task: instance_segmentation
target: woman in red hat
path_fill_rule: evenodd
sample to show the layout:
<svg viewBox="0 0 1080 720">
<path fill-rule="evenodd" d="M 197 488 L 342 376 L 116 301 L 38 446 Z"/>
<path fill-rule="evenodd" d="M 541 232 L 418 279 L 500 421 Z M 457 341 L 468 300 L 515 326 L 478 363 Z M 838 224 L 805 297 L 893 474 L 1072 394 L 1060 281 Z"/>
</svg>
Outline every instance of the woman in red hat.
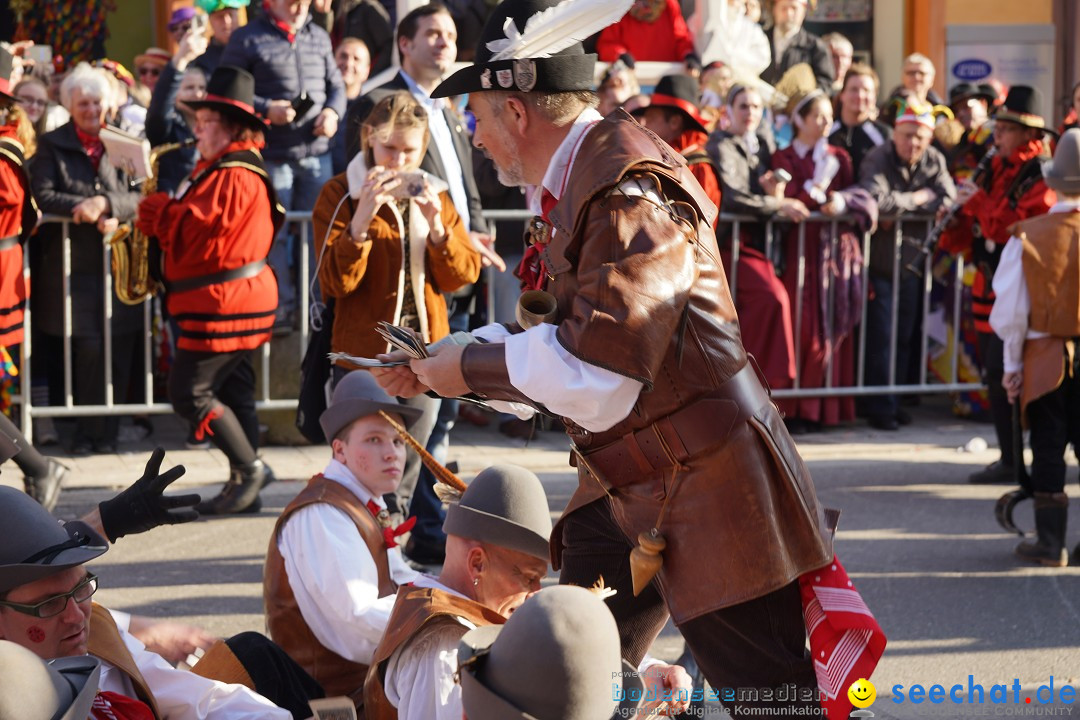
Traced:
<svg viewBox="0 0 1080 720">
<path fill-rule="evenodd" d="M 164 193 L 151 194 L 139 205 L 138 228 L 149 236 L 155 236 L 160 244 L 168 312 L 180 327 L 176 356 L 169 378 L 169 396 L 177 413 L 197 428 L 196 438 L 208 437 L 230 460 L 230 480 L 218 496 L 197 506 L 201 513 L 218 514 L 258 511 L 258 491 L 274 479 L 271 470 L 257 457 L 258 423 L 254 405 L 255 378 L 250 352 L 268 341 L 277 305 L 277 284 L 266 259 L 275 232 L 285 218 L 258 152 L 264 146 L 263 123 L 252 107 L 254 80 L 245 70 L 221 65 L 208 82 L 206 99 L 186 103 L 196 114 L 195 132 L 200 158 L 192 174 L 181 183 L 174 198 Z"/>
</svg>

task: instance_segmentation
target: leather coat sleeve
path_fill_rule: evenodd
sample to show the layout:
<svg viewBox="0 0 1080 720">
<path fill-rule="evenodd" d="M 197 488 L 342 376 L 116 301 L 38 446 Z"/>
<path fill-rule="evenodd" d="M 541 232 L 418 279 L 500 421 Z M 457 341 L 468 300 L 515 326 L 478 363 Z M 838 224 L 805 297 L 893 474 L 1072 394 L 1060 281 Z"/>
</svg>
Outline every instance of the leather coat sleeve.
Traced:
<svg viewBox="0 0 1080 720">
<path fill-rule="evenodd" d="M 699 270 L 695 262 L 696 228 L 675 216 L 672 210 L 643 197 L 631 197 L 617 191 L 591 204 L 580 227 L 583 240 L 576 266 L 578 289 L 558 328 L 558 340 L 569 353 L 586 362 L 639 381 L 650 389 L 679 325 Z"/>
</svg>

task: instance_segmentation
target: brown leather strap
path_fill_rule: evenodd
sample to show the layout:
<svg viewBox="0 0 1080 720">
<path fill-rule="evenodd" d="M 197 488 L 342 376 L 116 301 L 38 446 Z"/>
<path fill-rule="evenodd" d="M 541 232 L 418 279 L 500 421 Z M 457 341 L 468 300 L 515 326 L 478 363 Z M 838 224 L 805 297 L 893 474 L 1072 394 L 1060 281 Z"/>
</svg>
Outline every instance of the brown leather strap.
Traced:
<svg viewBox="0 0 1080 720">
<path fill-rule="evenodd" d="M 725 442 L 733 429 L 746 422 L 753 414 L 770 400 L 752 365 L 748 363 L 715 392 L 703 397 L 646 427 L 625 435 L 619 440 L 584 455 L 588 468 L 613 487 L 629 485 L 657 471 L 671 468 Z"/>
<path fill-rule="evenodd" d="M 126 647 L 117 625 L 110 612 L 102 606 L 93 602 L 90 623 L 90 630 L 88 646 L 88 653 L 112 665 L 129 678 L 136 693 L 136 698 L 149 706 L 156 720 L 162 717 L 157 707 L 155 698 L 140 671 L 131 653 Z"/>
</svg>

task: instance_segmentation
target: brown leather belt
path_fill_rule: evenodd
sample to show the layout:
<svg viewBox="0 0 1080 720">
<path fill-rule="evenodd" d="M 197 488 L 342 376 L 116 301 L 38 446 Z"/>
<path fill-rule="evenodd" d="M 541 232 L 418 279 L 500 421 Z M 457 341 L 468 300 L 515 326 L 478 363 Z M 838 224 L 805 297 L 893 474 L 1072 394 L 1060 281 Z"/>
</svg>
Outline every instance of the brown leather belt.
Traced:
<svg viewBox="0 0 1080 720">
<path fill-rule="evenodd" d="M 702 397 L 677 411 L 604 447 L 583 454 L 586 466 L 603 481 L 615 488 L 641 481 L 645 475 L 671 468 L 725 442 L 730 434 L 771 399 L 750 362 L 713 393 Z M 572 452 L 571 463 L 577 465 L 577 459 Z"/>
</svg>

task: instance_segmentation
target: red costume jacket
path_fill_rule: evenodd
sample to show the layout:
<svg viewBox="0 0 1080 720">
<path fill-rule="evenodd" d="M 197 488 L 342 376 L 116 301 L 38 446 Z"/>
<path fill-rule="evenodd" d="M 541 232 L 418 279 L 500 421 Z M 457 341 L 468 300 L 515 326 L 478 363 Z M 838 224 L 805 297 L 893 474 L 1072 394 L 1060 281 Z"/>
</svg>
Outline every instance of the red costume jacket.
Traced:
<svg viewBox="0 0 1080 720">
<path fill-rule="evenodd" d="M 621 55 L 628 52 L 638 61 L 660 61 L 683 62 L 687 55 L 695 51 L 694 44 L 682 14 L 678 0 L 667 0 L 667 5 L 659 17 L 652 24 L 638 20 L 628 13 L 618 22 L 602 30 L 597 43 L 597 52 L 602 62 L 613 62 Z"/>
<path fill-rule="evenodd" d="M 167 309 L 180 325 L 179 348 L 195 351 L 228 352 L 252 349 L 269 340 L 277 304 L 277 285 L 272 269 L 266 264 L 253 276 L 212 283 L 213 275 L 265 260 L 283 215 L 254 144 L 250 142 L 231 143 L 220 157 L 198 163 L 191 177 L 191 185 L 174 199 L 161 192 L 150 196 L 140 204 L 138 225 L 143 232 L 156 236 L 161 247 L 163 272 L 167 288 Z M 201 278 L 209 283 L 190 289 L 170 289 L 168 285 Z"/>
<path fill-rule="evenodd" d="M 1018 221 L 1044 214 L 1056 203 L 1056 194 L 1045 185 L 1040 172 L 1032 176 L 1022 177 L 1029 167 L 1033 173 L 1038 168 L 1028 163 L 1037 163 L 1043 149 L 1042 140 L 1035 140 L 1017 149 L 1008 159 L 996 155 L 991 161 L 991 170 L 983 179 L 982 187 L 957 214 L 957 222 L 943 234 L 941 248 L 954 253 L 973 251 L 975 262 L 981 263 L 972 288 L 972 306 L 977 333 L 993 333 L 989 323 L 989 315 L 994 297 L 986 271 L 995 269 L 1000 250 L 1011 236 L 1010 227 Z M 992 252 L 984 241 L 992 243 L 997 252 Z"/>
<path fill-rule="evenodd" d="M 34 203 L 24 165 L 23 148 L 16 138 L 15 128 L 11 125 L 2 125 L 0 129 L 0 346 L 11 347 L 20 344 L 23 340 L 24 309 L 29 289 L 23 273 L 23 250 L 22 245 L 33 229 L 36 222 L 37 209 Z"/>
</svg>

